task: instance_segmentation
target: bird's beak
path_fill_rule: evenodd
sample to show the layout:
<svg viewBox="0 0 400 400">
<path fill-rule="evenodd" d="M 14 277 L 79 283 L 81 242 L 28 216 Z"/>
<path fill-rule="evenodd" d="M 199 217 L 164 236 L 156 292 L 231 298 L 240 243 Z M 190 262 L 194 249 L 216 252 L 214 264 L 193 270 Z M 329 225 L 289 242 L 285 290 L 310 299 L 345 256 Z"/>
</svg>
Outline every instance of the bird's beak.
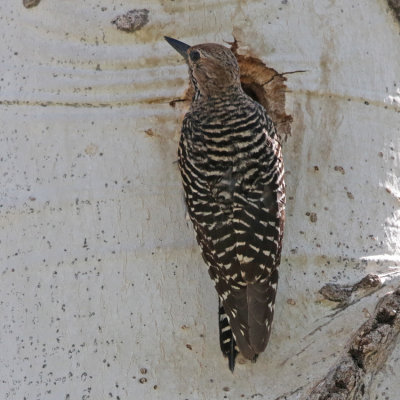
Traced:
<svg viewBox="0 0 400 400">
<path fill-rule="evenodd" d="M 182 42 L 172 38 L 165 36 L 164 35 L 165 40 L 180 54 L 183 56 L 186 61 L 187 61 L 188 57 L 187 51 L 191 46 L 188 45 Z"/>
</svg>

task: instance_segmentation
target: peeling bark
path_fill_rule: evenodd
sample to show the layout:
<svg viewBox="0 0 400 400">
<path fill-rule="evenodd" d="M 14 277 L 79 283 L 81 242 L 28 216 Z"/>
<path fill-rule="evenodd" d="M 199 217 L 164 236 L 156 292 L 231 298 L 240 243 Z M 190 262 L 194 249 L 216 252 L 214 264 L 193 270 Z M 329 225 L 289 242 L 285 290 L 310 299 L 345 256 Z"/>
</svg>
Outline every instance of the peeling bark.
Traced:
<svg viewBox="0 0 400 400">
<path fill-rule="evenodd" d="M 149 10 L 145 9 L 137 9 L 129 11 L 125 14 L 118 16 L 110 22 L 115 25 L 116 25 L 117 29 L 127 32 L 131 33 L 139 30 L 146 25 L 149 21 L 148 13 L 149 15 Z"/>
<path fill-rule="evenodd" d="M 369 274 L 354 285 L 343 285 L 330 283 L 325 285 L 320 289 L 319 293 L 326 299 L 334 302 L 338 302 L 340 307 L 345 307 L 366 296 L 374 292 L 383 286 L 383 284 L 379 276 L 374 274 Z"/>
<path fill-rule="evenodd" d="M 400 331 L 400 286 L 396 291 L 388 294 L 379 301 L 372 317 L 362 325 L 352 339 L 345 354 L 329 372 L 327 376 L 320 381 L 304 399 L 313 400 L 368 400 L 369 385 L 384 364 L 395 345 L 397 337 Z"/>
</svg>

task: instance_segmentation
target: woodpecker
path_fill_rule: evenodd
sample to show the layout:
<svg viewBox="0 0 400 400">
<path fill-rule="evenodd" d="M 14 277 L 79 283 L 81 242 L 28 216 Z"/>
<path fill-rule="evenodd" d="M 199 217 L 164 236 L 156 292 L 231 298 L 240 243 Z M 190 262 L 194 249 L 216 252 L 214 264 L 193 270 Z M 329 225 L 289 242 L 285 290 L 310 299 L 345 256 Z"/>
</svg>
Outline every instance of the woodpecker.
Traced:
<svg viewBox="0 0 400 400">
<path fill-rule="evenodd" d="M 278 279 L 278 267 L 280 262 L 285 215 L 285 193 L 284 170 L 281 147 L 274 124 L 263 107 L 244 92 L 241 86 L 238 62 L 231 50 L 222 45 L 210 43 L 191 46 L 170 37 L 165 37 L 166 41 L 182 55 L 188 65 L 190 78 L 195 89 L 190 108 L 184 117 L 178 151 L 178 160 L 188 212 L 194 227 L 198 244 L 219 298 L 219 323 L 220 345 L 223 354 L 228 358 L 229 368 L 233 372 L 238 351 L 247 359 L 256 361 L 258 354 L 265 350 L 270 337 Z"/>
</svg>

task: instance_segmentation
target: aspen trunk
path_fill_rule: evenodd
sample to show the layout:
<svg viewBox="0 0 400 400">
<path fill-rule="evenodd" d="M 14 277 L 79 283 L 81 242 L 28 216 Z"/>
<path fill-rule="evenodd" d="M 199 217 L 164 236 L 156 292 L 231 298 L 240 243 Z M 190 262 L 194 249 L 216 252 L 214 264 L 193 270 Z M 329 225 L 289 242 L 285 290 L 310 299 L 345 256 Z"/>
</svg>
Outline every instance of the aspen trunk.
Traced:
<svg viewBox="0 0 400 400">
<path fill-rule="evenodd" d="M 396 1 L 315 0 L 227 1 L 150 0 L 145 2 L 104 0 L 34 1 L 2 0 L 0 6 L 0 159 L 1 271 L 0 294 L 0 399 L 257 399 L 399 399 L 400 387 L 398 294 L 388 294 L 400 284 L 400 166 L 400 25 L 389 5 L 396 6 Z M 238 364 L 233 375 L 219 350 L 217 323 L 217 298 L 185 214 L 180 178 L 176 163 L 177 140 L 186 103 L 172 101 L 182 98 L 188 87 L 187 70 L 182 59 L 163 41 L 164 34 L 191 44 L 237 40 L 239 55 L 257 58 L 280 74 L 301 70 L 306 72 L 287 74 L 286 113 L 292 116 L 291 133 L 283 144 L 287 178 L 287 221 L 273 331 L 268 347 L 255 364 Z M 118 16 L 135 9 L 142 11 L 129 14 L 132 20 L 115 20 Z M 367 335 L 375 352 L 370 354 L 365 346 Z M 354 375 L 342 373 L 347 364 Z"/>
</svg>

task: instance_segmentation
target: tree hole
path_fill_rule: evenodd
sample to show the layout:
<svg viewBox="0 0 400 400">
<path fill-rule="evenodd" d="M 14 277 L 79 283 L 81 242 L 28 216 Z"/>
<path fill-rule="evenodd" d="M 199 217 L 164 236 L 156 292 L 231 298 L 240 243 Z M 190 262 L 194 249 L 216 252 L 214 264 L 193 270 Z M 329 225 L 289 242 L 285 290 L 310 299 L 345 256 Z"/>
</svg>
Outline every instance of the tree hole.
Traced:
<svg viewBox="0 0 400 400">
<path fill-rule="evenodd" d="M 235 40 L 232 44 L 231 49 L 238 61 L 240 69 L 240 77 L 243 90 L 248 95 L 254 100 L 258 102 L 264 107 L 276 126 L 278 134 L 281 140 L 285 140 L 291 133 L 291 127 L 292 117 L 286 114 L 285 109 L 286 77 L 272 68 L 266 66 L 260 59 L 247 55 L 242 55 L 238 53 L 238 42 Z"/>
</svg>

